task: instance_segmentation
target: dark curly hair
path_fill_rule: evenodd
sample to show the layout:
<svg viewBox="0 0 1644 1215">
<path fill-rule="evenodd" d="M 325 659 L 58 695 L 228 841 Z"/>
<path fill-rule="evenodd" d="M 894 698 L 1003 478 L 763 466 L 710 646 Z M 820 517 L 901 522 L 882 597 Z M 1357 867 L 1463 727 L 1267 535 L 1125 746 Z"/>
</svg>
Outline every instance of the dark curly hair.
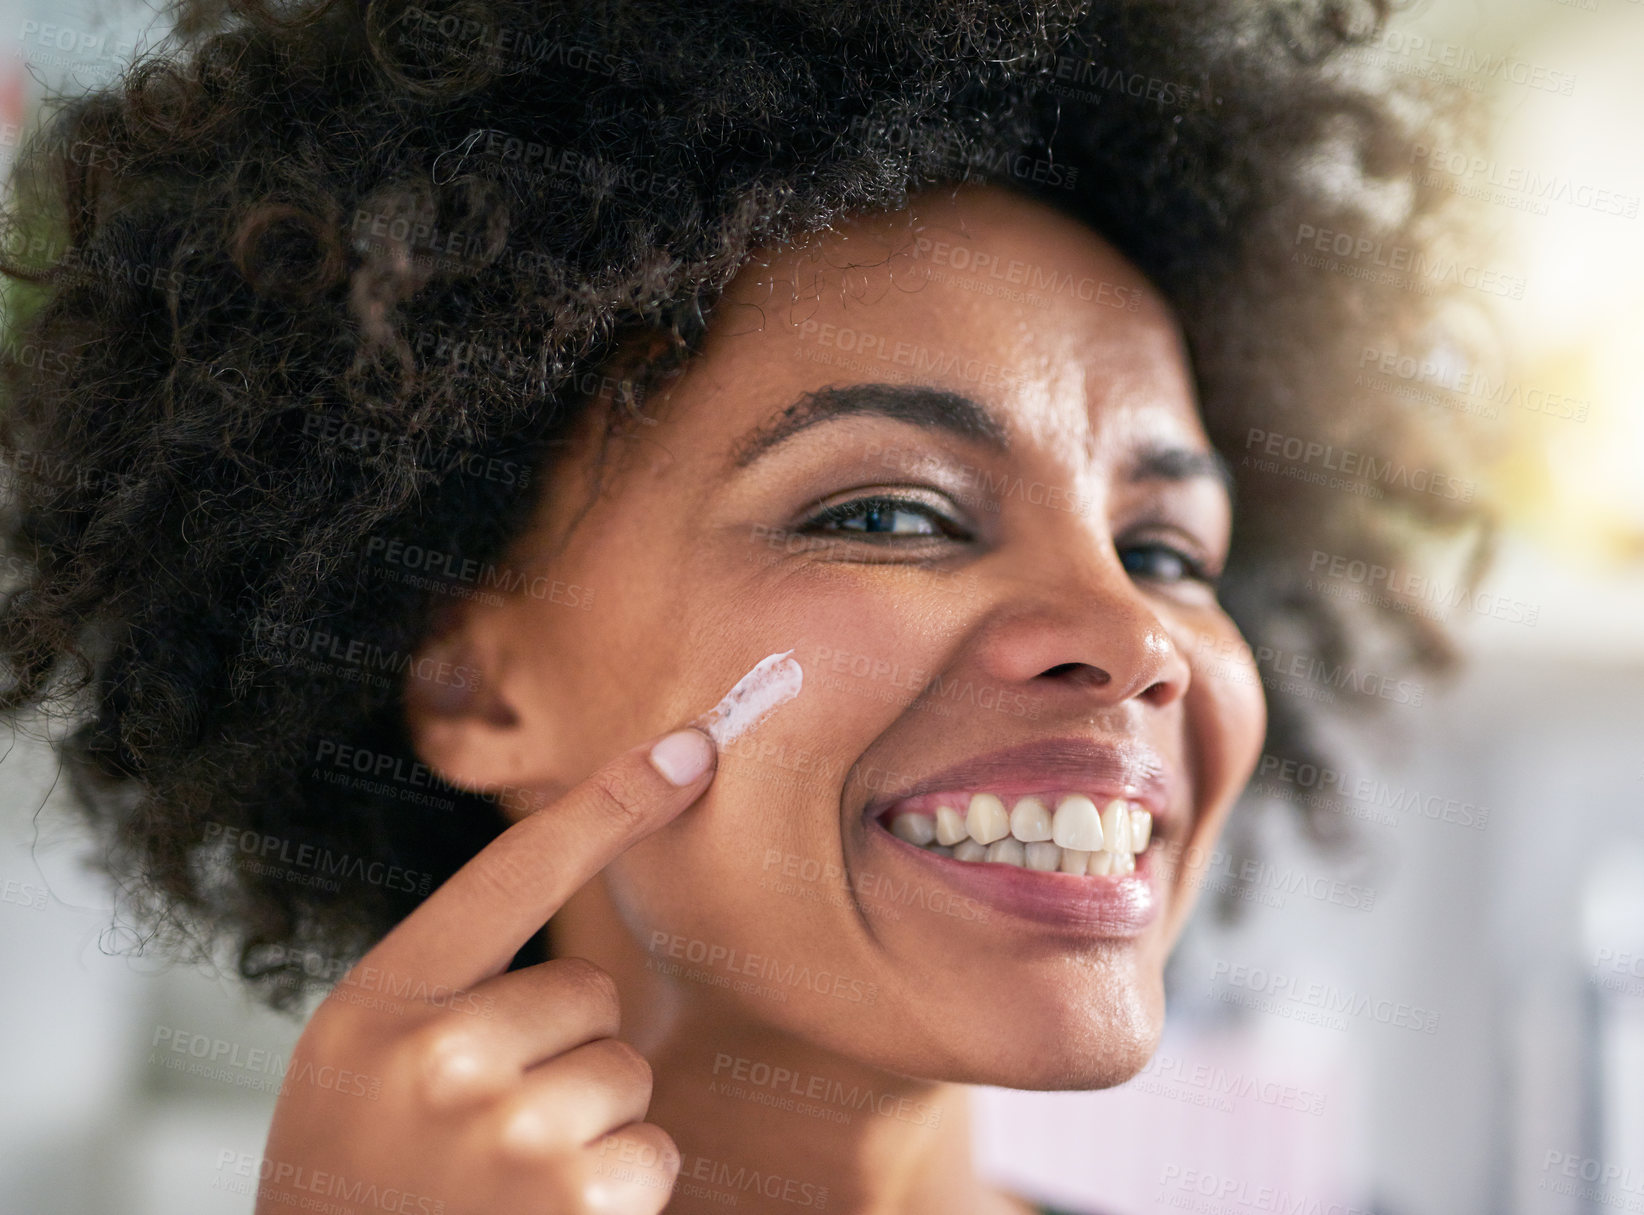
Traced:
<svg viewBox="0 0 1644 1215">
<path fill-rule="evenodd" d="M 570 429 L 607 390 L 612 428 L 644 418 L 645 393 L 697 349 L 715 298 L 751 252 L 943 184 L 990 180 L 1047 200 L 1099 231 L 1156 283 L 1185 326 L 1210 437 L 1236 466 L 1238 535 L 1223 597 L 1248 635 L 1345 663 L 1364 634 L 1348 609 L 1381 616 L 1402 660 L 1438 664 L 1449 652 L 1437 625 L 1393 601 L 1365 610 L 1310 589 L 1294 553 L 1315 549 L 1386 562 L 1424 535 L 1471 520 L 1477 504 L 1395 477 L 1375 502 L 1242 462 L 1253 432 L 1326 443 L 1418 468 L 1452 467 L 1418 412 L 1353 382 L 1360 350 L 1420 344 L 1437 296 L 1309 263 L 1307 230 L 1422 250 L 1438 231 L 1436 197 L 1411 174 L 1411 123 L 1334 69 L 1333 55 L 1386 20 L 1387 0 L 1231 6 L 1219 0 L 898 0 L 867 4 L 821 0 L 192 0 L 179 6 L 174 35 L 112 87 L 63 102 L 21 160 L 3 235 L 11 315 L 4 363 L 7 583 L 0 619 L 1 709 L 13 722 L 47 721 L 137 922 L 178 942 L 233 942 L 240 972 L 281 1004 L 370 944 L 505 825 L 496 803 L 443 786 L 410 752 L 403 722 L 403 671 L 454 595 L 524 592 L 502 561 Z M 1311 704 L 1273 695 L 1271 751 L 1302 755 Z M 1418 97 L 1422 124 L 1456 121 Z"/>
</svg>

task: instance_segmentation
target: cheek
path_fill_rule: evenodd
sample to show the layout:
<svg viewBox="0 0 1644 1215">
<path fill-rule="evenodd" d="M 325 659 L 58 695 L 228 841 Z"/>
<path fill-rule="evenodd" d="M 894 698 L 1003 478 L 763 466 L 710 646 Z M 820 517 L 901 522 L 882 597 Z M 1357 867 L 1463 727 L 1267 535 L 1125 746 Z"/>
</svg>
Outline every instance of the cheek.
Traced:
<svg viewBox="0 0 1644 1215">
<path fill-rule="evenodd" d="M 634 599 L 611 594 L 586 609 L 546 603 L 531 605 L 531 618 L 515 633 L 518 663 L 528 667 L 532 676 L 519 684 L 518 696 L 532 698 L 524 716 L 532 725 L 533 743 L 567 787 L 584 777 L 606 759 L 684 719 L 683 700 L 672 685 L 679 679 L 677 639 L 657 628 L 657 622 L 638 610 Z"/>
<path fill-rule="evenodd" d="M 1266 729 L 1266 704 L 1257 666 L 1248 645 L 1228 618 L 1222 616 L 1208 623 L 1193 636 L 1189 653 L 1192 678 L 1186 702 L 1200 812 L 1225 810 L 1247 782 L 1258 760 Z"/>
<path fill-rule="evenodd" d="M 813 567 L 783 581 L 750 612 L 746 600 L 739 615 L 723 613 L 715 631 L 736 647 L 737 678 L 745 666 L 767 654 L 791 649 L 805 676 L 801 693 L 764 723 L 726 748 L 715 788 L 744 815 L 750 812 L 732 795 L 739 785 L 781 775 L 760 769 L 782 765 L 784 755 L 803 754 L 820 762 L 827 779 L 810 782 L 805 794 L 836 808 L 847 774 L 881 733 L 903 714 L 940 667 L 942 640 L 955 626 L 939 604 L 932 605 L 914 589 L 877 586 L 860 577 Z"/>
<path fill-rule="evenodd" d="M 791 649 L 803 672 L 803 690 L 759 725 L 721 748 L 717 778 L 700 804 L 624 857 L 635 901 L 651 890 L 651 913 L 665 921 L 761 923 L 801 913 L 769 892 L 794 878 L 822 890 L 843 871 L 842 799 L 848 778 L 864 779 L 863 754 L 886 728 L 900 717 L 936 668 L 935 651 L 944 633 L 942 617 L 882 588 L 851 586 L 813 570 L 789 579 L 756 603 L 742 597 L 737 613 L 720 604 L 703 635 L 718 638 L 690 681 L 700 689 L 691 712 L 706 710 L 757 661 L 772 653 Z M 867 782 L 879 788 L 903 778 L 897 773 L 872 772 Z M 760 913 L 755 905 L 774 898 L 776 910 Z"/>
</svg>

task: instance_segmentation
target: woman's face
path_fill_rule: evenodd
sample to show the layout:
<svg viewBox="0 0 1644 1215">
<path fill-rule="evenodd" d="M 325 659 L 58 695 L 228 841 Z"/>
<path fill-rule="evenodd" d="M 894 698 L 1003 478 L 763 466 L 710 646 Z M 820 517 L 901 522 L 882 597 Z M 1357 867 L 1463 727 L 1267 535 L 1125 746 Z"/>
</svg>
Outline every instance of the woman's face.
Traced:
<svg viewBox="0 0 1644 1215">
<path fill-rule="evenodd" d="M 479 698 L 411 714 L 421 753 L 460 785 L 563 790 L 617 752 L 703 712 L 762 657 L 790 649 L 805 673 L 800 695 L 721 753 L 717 778 L 702 802 L 619 858 L 577 898 L 606 908 L 649 973 L 674 987 L 673 1004 L 716 1023 L 775 1030 L 897 1073 L 1028 1088 L 1093 1088 L 1123 1081 L 1147 1060 L 1162 1024 L 1162 965 L 1192 903 L 1201 859 L 1256 760 L 1265 725 L 1259 681 L 1210 581 L 1227 557 L 1230 500 L 1198 417 L 1183 345 L 1170 312 L 1147 282 L 1096 234 L 1044 206 L 994 187 L 925 195 L 911 210 L 848 222 L 801 247 L 776 249 L 744 268 L 714 312 L 704 352 L 644 405 L 656 424 L 633 426 L 602 453 L 595 426 L 550 471 L 550 490 L 511 562 L 546 575 L 547 592 L 469 608 L 439 646 L 461 648 L 488 676 Z M 995 805 L 1037 796 L 1049 816 L 1071 797 L 1068 825 L 1118 798 L 1153 813 L 1152 838 L 1129 873 L 1076 874 L 946 856 L 887 830 L 892 810 L 989 829 Z M 1083 866 L 1050 841 L 1032 851 L 1037 862 Z"/>
</svg>

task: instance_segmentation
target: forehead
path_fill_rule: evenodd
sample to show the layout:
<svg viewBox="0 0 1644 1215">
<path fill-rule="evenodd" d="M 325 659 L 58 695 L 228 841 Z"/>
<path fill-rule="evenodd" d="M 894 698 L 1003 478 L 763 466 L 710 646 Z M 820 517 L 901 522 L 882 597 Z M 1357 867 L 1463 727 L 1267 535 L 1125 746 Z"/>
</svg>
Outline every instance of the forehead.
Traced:
<svg viewBox="0 0 1644 1215">
<path fill-rule="evenodd" d="M 1174 316 L 1148 280 L 1092 229 L 1043 204 L 997 187 L 963 187 L 918 196 L 907 210 L 851 218 L 793 245 L 768 249 L 746 264 L 721 299 L 700 357 L 685 378 L 717 399 L 713 424 L 728 428 L 752 423 L 809 391 L 848 383 L 885 382 L 930 385 L 973 399 L 997 416 L 1013 442 L 1100 457 L 1102 450 L 1154 439 L 1203 442 L 1188 361 Z"/>
</svg>

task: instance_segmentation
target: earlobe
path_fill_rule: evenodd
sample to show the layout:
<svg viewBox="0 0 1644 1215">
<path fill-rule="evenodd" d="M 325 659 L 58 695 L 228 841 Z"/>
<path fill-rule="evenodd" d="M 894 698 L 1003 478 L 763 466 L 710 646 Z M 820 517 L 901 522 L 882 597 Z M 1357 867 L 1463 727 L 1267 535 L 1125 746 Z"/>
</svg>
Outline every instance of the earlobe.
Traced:
<svg viewBox="0 0 1644 1215">
<path fill-rule="evenodd" d="M 491 612 L 465 612 L 424 643 L 407 669 L 403 692 L 407 729 L 417 756 L 452 786 L 476 792 L 492 792 L 502 787 L 529 784 L 546 774 L 530 771 L 526 724 L 509 695 L 506 676 L 509 667 L 502 641 L 502 622 Z"/>
</svg>

